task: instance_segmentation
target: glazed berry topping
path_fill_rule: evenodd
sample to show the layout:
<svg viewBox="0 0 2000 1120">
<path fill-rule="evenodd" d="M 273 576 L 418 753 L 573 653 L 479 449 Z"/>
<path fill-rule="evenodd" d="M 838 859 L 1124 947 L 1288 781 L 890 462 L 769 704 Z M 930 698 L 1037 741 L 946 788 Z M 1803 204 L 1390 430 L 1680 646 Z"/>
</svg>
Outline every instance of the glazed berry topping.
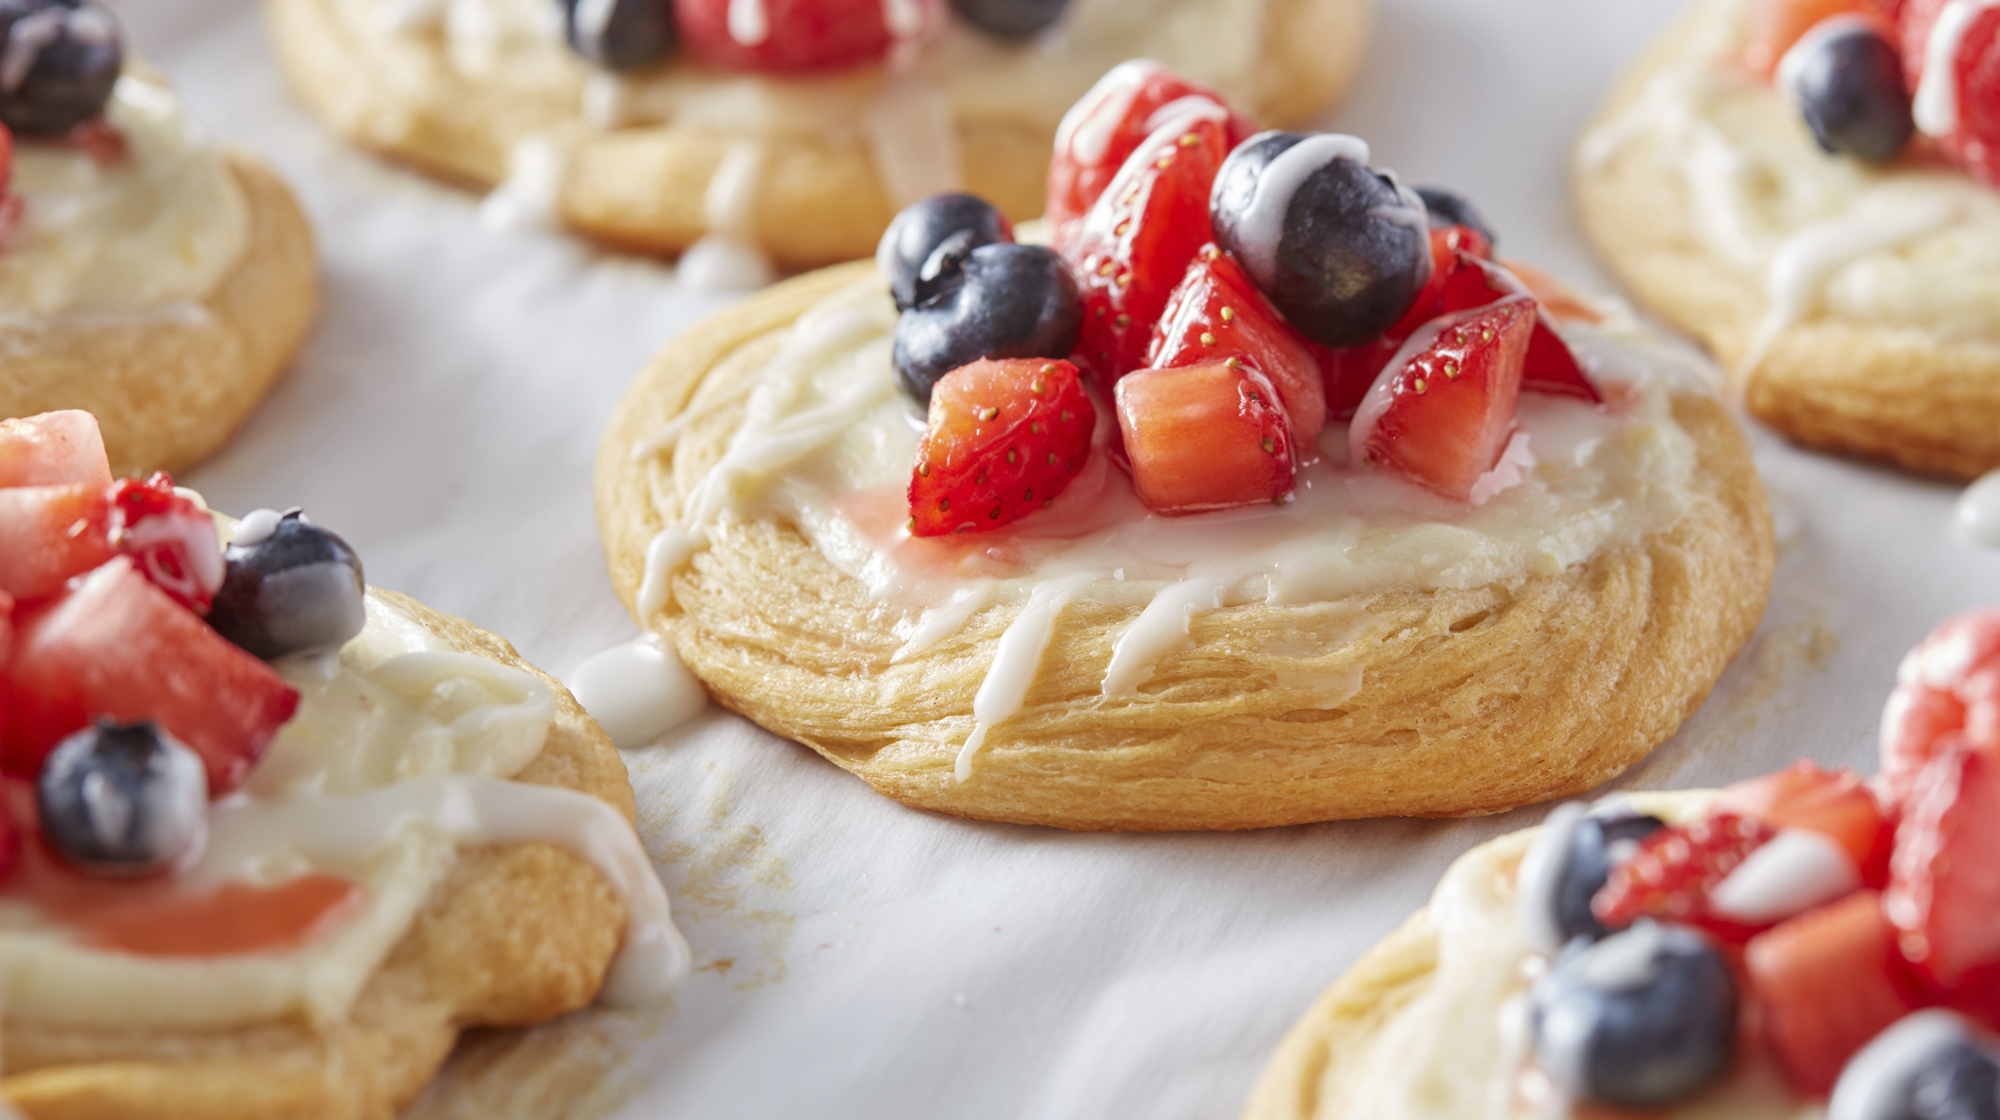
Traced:
<svg viewBox="0 0 2000 1120">
<path fill-rule="evenodd" d="M 334 653 L 365 626 L 364 579 L 359 556 L 339 537 L 307 521 L 297 508 L 280 515 L 261 509 L 244 518 L 235 541 L 225 550 L 226 575 L 208 618 L 216 630 L 238 646 L 263 659 Z"/>
<path fill-rule="evenodd" d="M 1058 128 L 1048 179 L 1045 215 L 1060 237 L 1064 228 L 1092 208 L 1138 146 L 1173 117 L 1182 116 L 1189 107 L 1205 103 L 1227 118 L 1224 151 L 1256 132 L 1255 122 L 1230 110 L 1212 90 L 1181 78 L 1157 62 L 1137 58 L 1115 66 L 1065 114 Z"/>
<path fill-rule="evenodd" d="M 108 9 L 90 0 L 0 0 L 0 121 L 18 133 L 47 136 L 60 135 L 102 113 L 123 64 L 120 27 Z"/>
<path fill-rule="evenodd" d="M 139 876 L 163 871 L 199 841 L 204 831 L 208 789 L 202 760 L 186 746 L 147 721 L 125 725 L 104 720 L 65 739 L 48 757 L 36 782 L 36 805 L 47 844 L 67 863 L 83 871 L 112 876 Z"/>
<path fill-rule="evenodd" d="M 1913 112 L 1919 129 L 1938 139 L 1946 154 L 1987 185 L 2000 186 L 2000 7 L 1956 0 L 1903 0 L 1895 8 L 1907 89 L 1913 91 Z M 1934 67 L 1932 60 L 1933 46 L 1941 48 Z"/>
<path fill-rule="evenodd" d="M 1390 328 L 1409 310 L 1432 273 L 1429 226 L 1422 201 L 1389 176 L 1368 168 L 1369 147 L 1357 138 L 1339 135 L 1266 132 L 1252 138 L 1232 152 L 1216 179 L 1210 205 L 1217 243 L 1237 258 L 1290 322 L 1312 341 L 1341 348 L 1367 342 Z"/>
<path fill-rule="evenodd" d="M 899 311 L 905 311 L 936 296 L 946 280 L 959 274 L 967 257 L 978 246 L 1013 242 L 1013 227 L 1006 217 L 984 200 L 968 194 L 941 194 L 911 205 L 897 215 L 879 242 L 876 258 L 879 269 L 889 278 L 892 295 Z"/>
<path fill-rule="evenodd" d="M 1416 187 L 1413 192 L 1424 202 L 1430 227 L 1434 230 L 1449 229 L 1454 226 L 1467 228 L 1477 233 L 1483 240 L 1479 255 L 1489 255 L 1498 242 L 1497 236 L 1478 209 L 1468 200 L 1448 190 L 1432 187 Z"/>
<path fill-rule="evenodd" d="M 1089 453 L 1096 412 L 1080 383 L 1078 370 L 1067 361 L 1013 359 L 975 362 L 951 372 L 938 382 L 929 404 L 928 424 L 908 489 L 911 533 L 917 537 L 984 531 L 1012 523 L 1052 504 L 1081 470 Z"/>
<path fill-rule="evenodd" d="M 1884 909 L 1898 929 L 1900 950 L 1926 982 L 1941 993 L 1983 999 L 2000 1016 L 2000 883 L 2000 763 L 2000 757 L 1989 751 L 1954 745 L 1924 765 L 1905 801 L 1891 862 Z"/>
<path fill-rule="evenodd" d="M 1827 1111 L 1827 1120 L 2000 1120 L 2000 1048 L 1989 1038 L 1976 1033 L 1968 1022 L 1947 1010 L 1925 1010 L 1908 1015 L 1875 1039 L 1848 1064 L 1834 1089 Z"/>
<path fill-rule="evenodd" d="M 649 67 L 665 58 L 675 48 L 676 37 L 670 0 L 563 0 L 565 37 L 574 51 L 593 64 L 612 70 L 634 70 Z"/>
<path fill-rule="evenodd" d="M 1915 131 L 1910 95 L 1906 90 L 1898 51 L 1863 17 L 1844 17 L 1824 22 L 1799 41 L 1784 58 L 1779 74 L 1780 84 L 1794 96 L 1818 144 L 1828 153 L 1847 153 L 1875 163 L 1892 159 L 1905 148 Z"/>
<path fill-rule="evenodd" d="M 996 37 L 1015 39 L 1032 37 L 1053 25 L 1069 7 L 1070 0 L 951 0 L 954 11 L 967 22 Z"/>
<path fill-rule="evenodd" d="M 1619 803 L 1589 813 L 1574 803 L 1560 807 L 1544 825 L 1521 868 L 1519 906 L 1523 925 L 1539 949 L 1553 953 L 1575 938 L 1600 939 L 1610 932 L 1591 910 L 1591 901 L 1605 883 L 1613 867 L 1635 855 L 1639 841 L 1665 826 L 1659 818 L 1636 813 Z"/>
<path fill-rule="evenodd" d="M 984 358 L 1067 358 L 1076 345 L 1082 308 L 1076 283 L 1064 262 L 1051 249 L 1003 242 L 980 246 L 967 255 L 957 275 L 943 277 L 936 295 L 900 315 L 896 331 L 893 358 L 900 385 L 916 402 L 928 405 L 934 384 L 948 372 Z"/>
<path fill-rule="evenodd" d="M 723 68 L 767 72 L 801 72 L 857 66 L 885 58 L 896 44 L 920 40 L 933 33 L 943 21 L 942 0 L 674 0 L 674 13 L 681 40 L 694 56 Z"/>
<path fill-rule="evenodd" d="M 1597 942 L 1574 941 L 1532 988 L 1534 1050 L 1541 1068 L 1570 1095 L 1631 1108 L 1647 1108 L 1678 1102 L 1703 1089 L 1727 1070 L 1735 1055 L 1737 992 L 1729 966 L 1701 935 L 1687 929 L 1647 921 Z"/>
<path fill-rule="evenodd" d="M 1879 892 L 1863 890 L 1793 917 L 1749 940 L 1743 954 L 1747 997 L 1757 1008 L 1752 1020 L 1760 1025 L 1764 1045 L 1792 1087 L 1815 1098 L 1830 1091 L 1850 1059 L 1872 1039 L 1920 1005 L 1917 989 L 1897 951 L 1895 931 L 1884 916 Z"/>
<path fill-rule="evenodd" d="M 135 479 L 120 480 L 109 489 L 110 511 L 107 537 L 112 548 L 134 558 L 141 572 L 154 584 L 197 613 L 206 612 L 225 575 L 222 549 L 213 517 L 192 500 L 175 492 L 173 479 L 162 471 L 143 483 Z"/>
<path fill-rule="evenodd" d="M 1614 868 L 1605 885 L 1593 901 L 1594 915 L 1609 928 L 1619 929 L 1645 916 L 1700 924 L 1713 932 L 1740 940 L 1751 931 L 1710 911 L 1710 894 L 1755 851 L 1771 840 L 1777 832 L 1761 821 L 1726 812 L 1656 831 L 1643 840 L 1632 858 Z"/>
</svg>

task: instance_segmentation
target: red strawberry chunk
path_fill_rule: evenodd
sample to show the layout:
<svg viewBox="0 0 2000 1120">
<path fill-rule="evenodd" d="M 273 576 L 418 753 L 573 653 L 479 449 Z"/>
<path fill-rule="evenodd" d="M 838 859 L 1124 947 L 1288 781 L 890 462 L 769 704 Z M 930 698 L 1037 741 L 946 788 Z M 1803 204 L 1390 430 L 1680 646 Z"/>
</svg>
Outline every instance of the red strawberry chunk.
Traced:
<svg viewBox="0 0 2000 1120">
<path fill-rule="evenodd" d="M 674 0 L 676 26 L 690 55 L 725 69 L 785 73 L 854 67 L 885 58 L 898 42 L 927 38 L 943 25 L 942 0 L 760 0 L 761 20 L 742 24 L 732 32 L 730 21 L 731 0 Z"/>
<path fill-rule="evenodd" d="M 1488 258 L 1490 250 L 1483 236 L 1467 226 L 1430 231 L 1433 265 L 1431 278 L 1403 318 L 1381 337 L 1369 343 L 1342 349 L 1312 347 L 1322 370 L 1329 409 L 1336 417 L 1352 417 L 1382 370 L 1412 335 L 1438 317 L 1490 305 L 1505 298 L 1531 293 L 1527 285 Z M 1523 366 L 1522 390 L 1571 397 L 1599 404 L 1602 398 L 1545 312 L 1539 309 Z"/>
<path fill-rule="evenodd" d="M 282 726 L 294 714 L 300 697 L 267 664 L 232 644 L 142 576 L 130 558 L 118 557 L 97 568 L 54 602 L 17 620 L 16 648 L 3 680 L 9 707 L 0 750 L 0 774 L 31 779 L 53 746 L 100 715 L 123 721 L 152 720 L 195 750 L 206 762 L 211 795 L 220 796 L 239 785 Z"/>
<path fill-rule="evenodd" d="M 0 488 L 75 484 L 101 488 L 109 485 L 112 479 L 102 439 L 95 416 L 78 410 L 64 410 L 22 418 L 0 420 Z"/>
<path fill-rule="evenodd" d="M 1879 889 L 1886 881 L 1896 822 L 1884 812 L 1868 785 L 1850 769 L 1824 770 L 1811 760 L 1801 760 L 1783 771 L 1726 786 L 1715 803 L 1715 809 L 1753 817 L 1777 829 L 1798 828 L 1814 831 L 1839 843 L 1860 870 L 1865 884 Z"/>
<path fill-rule="evenodd" d="M 1744 958 L 1750 993 L 1758 1008 L 1765 1039 L 1792 1086 L 1810 1097 L 1828 1093 L 1850 1057 L 1882 1030 L 1921 1005 L 1896 949 L 1895 931 L 1883 915 L 1880 894 L 1865 889 L 1788 920 L 1748 941 Z"/>
<path fill-rule="evenodd" d="M 1057 232 L 1056 249 L 1073 268 L 1082 291 L 1085 314 L 1075 356 L 1109 382 L 1144 366 L 1153 331 L 1174 289 L 1211 235 L 1208 201 L 1214 179 L 1230 148 L 1226 133 L 1227 112 L 1217 103 L 1190 98 L 1164 117 L 1161 126 L 1134 150 L 1110 185 L 1082 219 Z"/>
<path fill-rule="evenodd" d="M 1953 747 L 1929 761 L 1914 782 L 1897 834 L 1884 910 L 1896 928 L 1901 951 L 1930 989 L 1951 1001 L 1967 1000 L 1991 1016 L 2000 1008 L 2000 932 L 2000 759 L 1990 752 Z"/>
<path fill-rule="evenodd" d="M 1212 244 L 1204 247 L 1171 297 L 1154 333 L 1148 357 L 1149 367 L 1160 369 L 1206 364 L 1236 358 L 1263 374 L 1272 384 L 1289 421 L 1295 446 L 1310 446 L 1325 425 L 1326 406 L 1319 369 L 1303 337 L 1284 320 L 1235 260 Z"/>
<path fill-rule="evenodd" d="M 1177 515 L 1278 500 L 1292 489 L 1296 464 L 1289 425 L 1270 382 L 1260 373 L 1233 359 L 1185 367 L 1141 370 L 1116 383 L 1117 414 L 1136 489 L 1143 502 L 1156 513 Z"/>
<path fill-rule="evenodd" d="M 225 575 L 222 547 L 213 517 L 190 499 L 175 492 L 172 477 L 160 471 L 147 481 L 121 480 L 110 489 L 111 512 L 109 538 L 116 550 L 133 557 L 143 574 L 182 605 L 205 615 Z"/>
<path fill-rule="evenodd" d="M 1708 895 L 1751 854 L 1775 836 L 1776 830 L 1754 819 L 1722 811 L 1690 824 L 1666 827 L 1645 838 L 1631 858 L 1614 868 L 1592 903 L 1592 910 L 1601 922 L 1614 929 L 1624 928 L 1643 916 L 1700 926 L 1728 941 L 1741 941 L 1753 930 L 1710 913 Z"/>
<path fill-rule="evenodd" d="M 1982 608 L 1949 618 L 1905 656 L 1899 667 L 1896 686 L 1885 706 L 1880 737 L 1880 781 L 1893 797 L 1904 797 L 1925 765 L 1946 747 L 1960 745 L 2000 752 L 2000 610 Z"/>
<path fill-rule="evenodd" d="M 1476 482 L 1496 463 L 1512 431 L 1525 357 L 1536 321 L 1535 303 L 1526 297 L 1513 297 L 1487 308 L 1435 323 L 1433 337 L 1414 336 L 1410 345 L 1420 347 L 1398 367 L 1383 370 L 1354 418 L 1349 444 L 1370 462 L 1390 469 L 1451 499 L 1470 502 Z"/>
<path fill-rule="evenodd" d="M 1938 140 L 1948 156 L 1986 184 L 2000 186 L 2000 9 L 1978 10 L 1964 29 L 1950 63 L 1954 71 L 1936 79 L 1950 84 L 1956 107 L 1955 129 Z M 1930 37 L 1949 0 L 1907 0 L 1898 18 L 1907 87 L 1920 94 L 1926 81 L 1933 77 L 1928 73 Z"/>
<path fill-rule="evenodd" d="M 39 599 L 59 593 L 68 580 L 95 568 L 115 554 L 108 540 L 109 502 L 104 486 L 79 485 L 27 486 L 0 489 L 0 590 L 19 600 Z"/>
<path fill-rule="evenodd" d="M 1132 153 L 1173 112 L 1168 109 L 1187 98 L 1203 98 L 1227 109 L 1221 97 L 1206 87 L 1185 80 L 1158 63 L 1144 59 L 1127 61 L 1114 68 L 1067 112 L 1058 130 L 1048 180 L 1046 216 L 1058 231 L 1090 209 Z M 1227 135 L 1231 148 L 1257 131 L 1254 121 L 1230 110 Z"/>
<path fill-rule="evenodd" d="M 1042 359 L 981 360 L 947 374 L 935 386 L 929 408 L 928 432 L 920 445 L 908 492 L 913 536 L 931 536 L 988 530 L 1012 523 L 1052 503 L 1081 470 L 1088 457 L 1096 413 L 1072 363 Z"/>
</svg>

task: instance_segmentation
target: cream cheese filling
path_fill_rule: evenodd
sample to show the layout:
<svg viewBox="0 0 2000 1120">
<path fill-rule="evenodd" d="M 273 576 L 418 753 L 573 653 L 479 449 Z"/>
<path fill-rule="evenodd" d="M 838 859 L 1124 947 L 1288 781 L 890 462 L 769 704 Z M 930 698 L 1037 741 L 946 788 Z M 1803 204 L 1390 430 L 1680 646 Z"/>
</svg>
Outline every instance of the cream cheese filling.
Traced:
<svg viewBox="0 0 2000 1120">
<path fill-rule="evenodd" d="M 1764 287 L 1771 305 L 1751 359 L 1786 325 L 1823 315 L 1849 322 L 1918 329 L 1945 340 L 2000 342 L 2000 195 L 1962 171 L 1912 155 L 1882 167 L 1820 150 L 1791 97 L 1748 72 L 1739 61 L 1747 39 L 1744 0 L 1702 0 L 1681 50 L 1653 77 L 1635 104 L 1584 137 L 1577 152 L 1587 172 L 1643 137 L 1661 173 L 1686 184 L 1696 234 L 1711 257 Z"/>
<path fill-rule="evenodd" d="M 997 533 L 926 541 L 908 535 L 906 490 L 923 422 L 895 386 L 890 357 L 897 312 L 873 275 L 821 301 L 785 331 L 746 348 L 703 384 L 688 409 L 634 451 L 642 462 L 677 447 L 690 426 L 725 409 L 742 409 L 734 433 L 650 548 L 637 606 L 642 618 L 665 606 L 670 576 L 713 538 L 742 522 L 767 516 L 795 526 L 835 567 L 864 584 L 911 654 L 947 637 L 992 601 L 1028 602 L 1019 633 L 1003 637 L 976 714 L 1004 719 L 1031 685 L 1043 648 L 1036 629 L 1071 601 L 1092 600 L 1141 609 L 1103 670 L 1106 697 L 1132 695 L 1159 661 L 1187 645 L 1191 616 L 1243 603 L 1299 604 L 1393 589 L 1470 588 L 1563 570 L 1675 524 L 1690 505 L 1697 453 L 1693 438 L 1672 419 L 1672 394 L 1689 389 L 1702 368 L 1655 344 L 1627 319 L 1566 332 L 1579 357 L 1614 402 L 1606 409 L 1533 394 L 1522 396 L 1515 459 L 1522 477 L 1477 508 L 1462 508 L 1381 472 L 1345 463 L 1344 427 L 1332 426 L 1288 502 L 1179 518 L 1150 514 L 1103 448 L 1110 418 L 1101 412 L 1096 452 L 1054 506 Z M 1351 698 L 1359 680 L 1324 681 L 1327 708 Z"/>
<path fill-rule="evenodd" d="M 11 187 L 22 203 L 20 225 L 0 245 L 0 324 L 73 316 L 201 312 L 197 303 L 224 279 L 245 254 L 250 234 L 249 205 L 226 159 L 185 115 L 175 94 L 151 78 L 129 74 L 117 82 L 105 115 L 126 140 L 127 157 L 104 166 L 82 149 L 44 140 L 17 138 Z"/>
<path fill-rule="evenodd" d="M 1380 1117 L 1384 1120 L 1543 1120 L 1573 1115 L 1573 1107 L 1534 1066 L 1526 1001 L 1532 978 L 1547 962 L 1531 948 L 1516 916 L 1515 881 L 1519 866 L 1539 830 L 1530 829 L 1488 842 L 1456 860 L 1440 881 L 1422 920 L 1437 940 L 1437 964 L 1415 996 L 1385 1009 L 1342 1055 L 1341 1069 L 1367 1071 L 1367 1077 L 1326 1078 L 1320 1084 L 1320 1114 Z M 1793 1096 L 1769 1062 L 1750 1062 L 1695 1099 L 1661 1114 L 1665 1120 L 1823 1120 L 1823 1108 Z M 1626 797 L 1638 807 L 1670 821 L 1691 819 L 1706 801 L 1699 796 L 1640 794 Z"/>
</svg>

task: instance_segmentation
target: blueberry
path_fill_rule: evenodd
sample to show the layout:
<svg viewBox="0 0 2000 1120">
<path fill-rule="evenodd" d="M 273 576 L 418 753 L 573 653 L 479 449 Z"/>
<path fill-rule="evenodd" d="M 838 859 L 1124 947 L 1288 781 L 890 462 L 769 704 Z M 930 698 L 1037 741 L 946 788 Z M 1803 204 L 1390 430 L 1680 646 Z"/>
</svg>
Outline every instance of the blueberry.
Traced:
<svg viewBox="0 0 2000 1120">
<path fill-rule="evenodd" d="M 675 47 L 676 37 L 670 0 L 560 0 L 565 10 L 564 27 L 566 39 L 574 51 L 589 62 L 611 70 L 635 70 L 652 66 L 666 57 Z"/>
<path fill-rule="evenodd" d="M 1686 928 L 1641 920 L 1628 930 L 1593 943 L 1580 939 L 1571 943 L 1532 988 L 1535 1055 L 1545 1073 L 1570 1095 L 1630 1108 L 1650 1108 L 1682 1101 L 1712 1083 L 1728 1069 L 1734 1057 L 1738 996 L 1729 966 L 1702 936 Z"/>
<path fill-rule="evenodd" d="M 1547 820 L 1522 864 L 1519 880 L 1519 912 L 1523 928 L 1536 947 L 1551 954 L 1577 937 L 1598 940 L 1610 932 L 1591 911 L 1591 901 L 1606 882 L 1610 872 L 1639 841 L 1664 825 L 1659 818 L 1637 814 L 1619 802 L 1588 813 L 1575 803 L 1559 807 Z"/>
<path fill-rule="evenodd" d="M 295 508 L 281 515 L 262 509 L 244 518 L 234 542 L 225 550 L 226 574 L 209 613 L 210 624 L 228 640 L 264 659 L 335 652 L 365 626 L 364 577 L 359 557 L 341 538 L 308 522 Z"/>
<path fill-rule="evenodd" d="M 1015 39 L 1034 36 L 1055 23 L 1069 6 L 1070 0 L 952 0 L 953 9 L 965 21 L 996 37 Z"/>
<path fill-rule="evenodd" d="M 945 279 L 957 275 L 971 251 L 982 245 L 1012 242 L 1011 223 L 986 201 L 968 194 L 940 194 L 911 205 L 897 215 L 879 242 L 876 258 L 879 269 L 889 278 L 892 295 L 900 312 L 937 295 Z"/>
<path fill-rule="evenodd" d="M 1468 199 L 1441 188 L 1418 187 L 1413 190 L 1425 205 L 1430 228 L 1447 228 L 1455 225 L 1469 227 L 1484 237 L 1489 246 L 1498 246 L 1497 235 L 1478 210 Z"/>
<path fill-rule="evenodd" d="M 192 750 L 149 722 L 121 725 L 103 720 L 59 743 L 44 762 L 36 784 L 37 811 L 48 845 L 67 863 L 87 872 L 113 876 L 141 876 L 164 870 L 199 841 L 205 829 L 208 791 L 204 763 Z"/>
<path fill-rule="evenodd" d="M 1844 152 L 1875 163 L 1890 160 L 1903 150 L 1915 132 L 1911 98 L 1906 88 L 1898 51 L 1864 23 L 1843 21 L 1820 33 L 1811 35 L 1785 57 L 1780 80 L 1798 100 L 1803 115 L 1819 145 L 1830 154 Z"/>
<path fill-rule="evenodd" d="M 0 121 L 16 132 L 34 135 L 60 135 L 102 113 L 122 68 L 122 37 L 118 23 L 109 10 L 90 0 L 0 0 Z"/>
<path fill-rule="evenodd" d="M 1428 222 L 1421 200 L 1390 176 L 1369 169 L 1367 144 L 1350 136 L 1268 132 L 1253 137 L 1233 151 L 1220 170 L 1210 199 L 1216 240 L 1242 263 L 1256 283 L 1294 326 L 1313 340 L 1334 348 L 1356 345 L 1379 337 L 1409 309 L 1431 274 Z"/>
<path fill-rule="evenodd" d="M 1991 1039 L 1976 1034 L 1967 1021 L 1953 1012 L 1933 1009 L 1912 1013 L 1885 1030 L 1848 1061 L 1835 1086 L 1827 1111 L 1828 1120 L 2000 1120 L 2000 1051 Z"/>
<path fill-rule="evenodd" d="M 946 277 L 935 295 L 902 314 L 896 329 L 893 359 L 901 388 L 919 403 L 927 405 L 935 382 L 951 371 L 983 358 L 1068 358 L 1076 343 L 1082 316 L 1080 292 L 1065 263 L 1051 250 L 1038 246 L 1004 243 L 979 246 L 968 255 L 957 277 Z"/>
</svg>

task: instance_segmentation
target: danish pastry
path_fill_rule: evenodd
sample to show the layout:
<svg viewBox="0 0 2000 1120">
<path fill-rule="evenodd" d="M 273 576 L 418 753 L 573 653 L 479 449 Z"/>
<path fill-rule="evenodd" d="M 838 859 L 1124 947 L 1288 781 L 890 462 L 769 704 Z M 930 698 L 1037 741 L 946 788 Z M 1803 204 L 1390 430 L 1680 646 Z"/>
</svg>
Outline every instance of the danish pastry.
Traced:
<svg viewBox="0 0 2000 1120">
<path fill-rule="evenodd" d="M 1615 316 L 1557 327 L 1546 307 L 1596 314 L 1499 266 L 1461 199 L 1413 192 L 1367 167 L 1367 146 L 1351 136 L 1233 135 L 1227 109 L 1209 103 L 1153 130 L 1087 198 L 1052 198 L 1054 249 L 1016 242 L 992 208 L 955 195 L 912 206 L 885 235 L 879 266 L 849 265 L 789 281 L 710 320 L 667 346 L 627 392 L 603 438 L 595 488 L 614 587 L 728 707 L 813 748 L 899 801 L 956 815 L 1084 829 L 1231 829 L 1373 815 L 1486 813 L 1590 788 L 1630 765 L 1680 725 L 1755 626 L 1768 586 L 1773 550 L 1763 495 L 1739 432 L 1675 357 Z M 1367 283 L 1292 290 L 1261 275 L 1274 260 L 1374 255 Z M 1204 227 L 1212 195 L 1218 244 L 1201 245 L 1187 208 Z"/>
<path fill-rule="evenodd" d="M 936 191 L 969 187 L 1021 219 L 1038 213 L 1051 142 L 1064 109 L 1115 63 L 1153 55 L 1278 122 L 1304 121 L 1344 90 L 1361 59 L 1369 14 L 1368 0 L 1077 0 L 1073 3 L 957 2 L 951 15 L 939 0 L 675 0 L 627 0 L 593 5 L 544 0 L 266 0 L 278 52 L 303 99 L 337 131 L 357 144 L 480 189 L 502 187 L 488 204 L 514 220 L 563 224 L 593 238 L 647 252 L 678 253 L 713 235 L 694 260 L 711 263 L 760 256 L 784 270 L 814 267 L 868 255 L 896 209 Z"/>
<path fill-rule="evenodd" d="M 358 560 L 344 542 L 292 511 L 221 522 L 165 476 L 112 483 L 89 416 L 71 412 L 0 422 L 0 944 L 5 1003 L 0 1100 L 36 1117 L 388 1117 L 421 1090 L 466 1027 L 529 1025 L 604 998 L 635 1001 L 661 996 L 688 965 L 659 882 L 632 829 L 632 793 L 616 751 L 565 690 L 494 636 L 395 594 L 364 588 Z"/>
<path fill-rule="evenodd" d="M 1991 1032 L 2000 1025 L 2000 942 L 1992 934 L 1990 877 L 1972 872 L 1989 849 L 2000 779 L 1990 731 L 1963 718 L 2000 648 L 2000 616 L 1989 610 L 1951 620 L 1906 659 L 1883 722 L 1881 774 L 1873 783 L 1808 762 L 1715 792 L 1617 795 L 1593 807 L 1563 805 L 1539 828 L 1507 835 L 1465 854 L 1446 874 L 1430 904 L 1359 961 L 1294 1026 L 1267 1067 L 1244 1113 L 1246 1120 L 1600 1115 L 1628 1110 L 1666 1116 L 1826 1116 L 1841 1120 L 1990 1110 L 2000 1048 Z"/>
<path fill-rule="evenodd" d="M 1989 263 L 2000 243 L 2000 206 L 1982 137 L 1998 119 L 1985 86 L 1959 78 L 1993 42 L 1995 19 L 1978 3 L 1904 3 L 1893 21 L 1871 3 L 1802 4 L 1783 0 L 1701 0 L 1618 83 L 1577 146 L 1574 171 L 1581 216 L 1600 251 L 1644 303 L 1705 342 L 1732 373 L 1745 403 L 1756 416 L 1804 444 L 1884 459 L 1914 470 L 1971 478 L 2000 464 L 2000 308 Z"/>
</svg>

